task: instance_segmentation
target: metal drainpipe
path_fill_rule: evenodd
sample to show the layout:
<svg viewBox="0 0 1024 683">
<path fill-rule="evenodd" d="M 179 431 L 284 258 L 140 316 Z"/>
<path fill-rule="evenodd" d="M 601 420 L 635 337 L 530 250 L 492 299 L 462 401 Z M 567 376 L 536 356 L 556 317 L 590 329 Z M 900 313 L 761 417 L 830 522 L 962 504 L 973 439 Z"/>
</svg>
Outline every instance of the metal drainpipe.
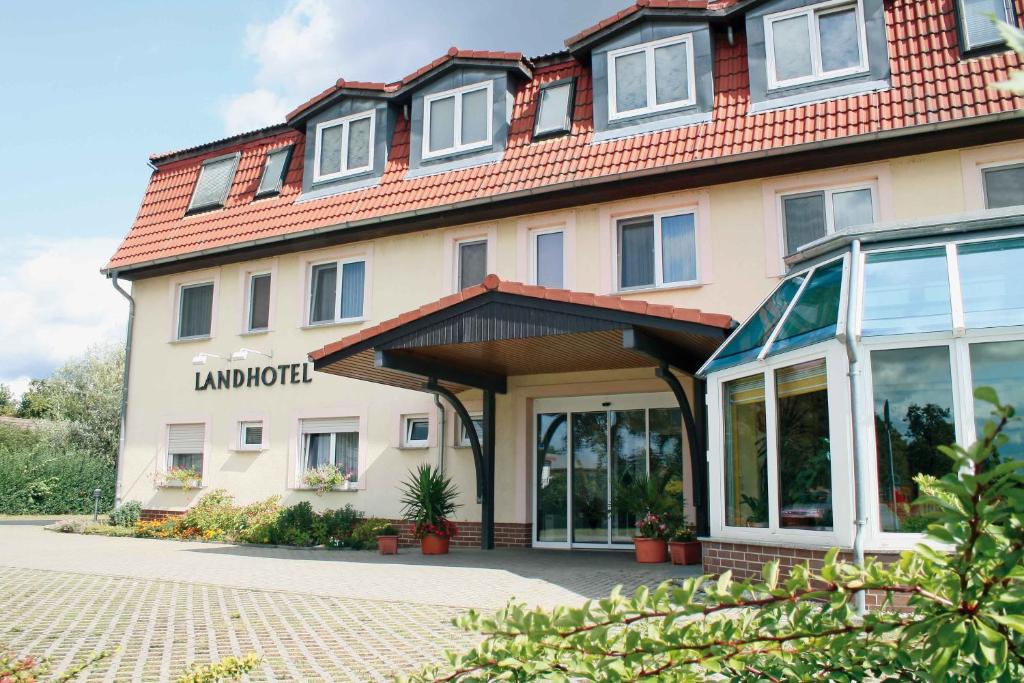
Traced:
<svg viewBox="0 0 1024 683">
<path fill-rule="evenodd" d="M 864 538 L 867 527 L 868 506 L 866 480 L 869 465 L 866 460 L 865 436 L 861 427 L 861 371 L 853 323 L 857 314 L 858 288 L 860 277 L 860 267 L 861 245 L 860 240 L 854 240 L 851 244 L 851 257 L 850 280 L 848 287 L 847 327 L 845 341 L 849 365 L 848 375 L 850 387 L 851 413 L 853 424 L 853 445 L 855 504 L 855 534 L 853 552 L 854 563 L 859 567 L 864 567 Z M 855 603 L 858 614 L 863 615 L 866 611 L 866 595 L 864 591 L 858 591 L 855 596 Z"/>
<path fill-rule="evenodd" d="M 440 396 L 434 393 L 434 403 L 439 412 L 438 447 L 438 469 L 443 475 L 445 467 L 445 450 L 446 428 L 446 412 L 440 401 Z"/>
<path fill-rule="evenodd" d="M 135 312 L 135 302 L 133 298 L 126 290 L 122 288 L 118 280 L 118 272 L 114 271 L 110 276 L 114 288 L 128 301 L 129 307 L 127 326 L 120 413 L 120 423 L 118 449 L 115 471 L 115 506 L 119 506 L 121 502 L 121 481 L 123 456 L 125 448 L 127 415 L 127 404 L 132 350 L 133 332 Z"/>
</svg>

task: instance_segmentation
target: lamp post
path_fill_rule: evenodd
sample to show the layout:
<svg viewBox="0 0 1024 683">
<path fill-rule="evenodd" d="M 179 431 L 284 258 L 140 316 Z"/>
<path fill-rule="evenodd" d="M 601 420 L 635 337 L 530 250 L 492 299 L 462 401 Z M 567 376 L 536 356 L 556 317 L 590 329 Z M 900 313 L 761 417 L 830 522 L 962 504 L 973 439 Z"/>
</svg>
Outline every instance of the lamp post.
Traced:
<svg viewBox="0 0 1024 683">
<path fill-rule="evenodd" d="M 99 503 L 102 492 L 100 488 L 96 488 L 93 492 L 94 502 L 94 522 L 98 522 Z"/>
</svg>

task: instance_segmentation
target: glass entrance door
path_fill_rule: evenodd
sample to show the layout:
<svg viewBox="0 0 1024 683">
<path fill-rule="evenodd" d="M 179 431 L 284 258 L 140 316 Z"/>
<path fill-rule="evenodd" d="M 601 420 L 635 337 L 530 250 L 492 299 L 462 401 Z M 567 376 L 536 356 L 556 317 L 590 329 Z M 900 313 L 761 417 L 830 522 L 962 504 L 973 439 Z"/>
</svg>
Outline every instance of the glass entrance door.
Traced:
<svg viewBox="0 0 1024 683">
<path fill-rule="evenodd" d="M 639 474 L 656 475 L 666 480 L 670 491 L 683 496 L 683 440 L 681 414 L 670 394 L 617 396 L 592 399 L 543 399 L 535 403 L 535 544 L 539 546 L 611 547 L 630 544 L 635 532 L 635 516 L 617 509 L 617 499 Z"/>
</svg>

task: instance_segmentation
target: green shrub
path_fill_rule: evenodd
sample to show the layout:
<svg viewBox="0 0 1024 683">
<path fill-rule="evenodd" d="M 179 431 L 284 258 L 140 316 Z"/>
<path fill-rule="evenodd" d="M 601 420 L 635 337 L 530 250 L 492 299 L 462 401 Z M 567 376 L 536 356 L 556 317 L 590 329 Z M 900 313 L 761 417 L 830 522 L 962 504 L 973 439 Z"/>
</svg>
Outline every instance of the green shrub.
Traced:
<svg viewBox="0 0 1024 683">
<path fill-rule="evenodd" d="M 192 507 L 188 510 L 182 522 L 183 527 L 193 531 L 191 535 L 196 535 L 208 540 L 219 540 L 228 535 L 233 535 L 239 524 L 241 509 L 235 505 L 233 496 L 223 489 L 215 489 L 205 495 Z"/>
<path fill-rule="evenodd" d="M 236 540 L 240 542 L 266 544 L 270 543 L 271 531 L 277 524 L 283 508 L 280 503 L 280 496 L 273 496 L 268 499 L 247 505 L 242 508 L 238 517 L 237 524 L 235 531 Z"/>
<path fill-rule="evenodd" d="M 364 513 L 356 509 L 350 504 L 346 504 L 343 508 L 332 510 L 327 510 L 320 514 L 325 526 L 326 543 L 337 547 L 348 546 L 354 529 L 364 520 Z"/>
<path fill-rule="evenodd" d="M 351 538 L 351 547 L 359 549 L 376 547 L 376 540 L 379 535 L 396 535 L 397 531 L 391 523 L 387 520 L 375 518 L 370 518 L 357 525 L 353 531 Z"/>
<path fill-rule="evenodd" d="M 108 462 L 91 454 L 62 447 L 49 438 L 47 430 L 29 430 L 0 426 L 0 514 L 91 514 L 94 507 L 93 491 L 97 488 L 101 489 L 100 509 L 112 508 L 114 500 L 114 466 Z"/>
<path fill-rule="evenodd" d="M 303 501 L 292 506 L 286 507 L 282 510 L 269 534 L 270 543 L 284 545 L 306 546 L 319 545 L 326 542 L 326 526 L 322 518 L 314 512 L 311 504 L 307 501 Z"/>
<path fill-rule="evenodd" d="M 82 527 L 79 533 L 87 535 L 98 535 L 116 537 L 133 537 L 137 535 L 134 526 L 130 527 L 116 526 L 108 524 L 97 523 L 95 524 L 88 524 Z"/>
<path fill-rule="evenodd" d="M 138 501 L 127 501 L 120 506 L 113 508 L 109 514 L 109 523 L 114 526 L 123 527 L 134 527 L 141 517 L 142 504 Z"/>
</svg>

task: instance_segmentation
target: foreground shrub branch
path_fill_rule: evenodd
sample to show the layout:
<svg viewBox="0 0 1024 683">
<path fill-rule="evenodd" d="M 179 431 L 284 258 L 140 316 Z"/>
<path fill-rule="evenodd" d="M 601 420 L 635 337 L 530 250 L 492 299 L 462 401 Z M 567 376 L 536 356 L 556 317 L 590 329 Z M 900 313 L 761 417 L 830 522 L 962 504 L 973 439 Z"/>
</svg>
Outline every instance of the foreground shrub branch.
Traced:
<svg viewBox="0 0 1024 683">
<path fill-rule="evenodd" d="M 926 533 L 928 541 L 889 564 L 870 560 L 861 568 L 844 561 L 833 548 L 817 572 L 800 563 L 782 578 L 778 561 L 765 564 L 760 580 L 735 581 L 730 574 L 701 576 L 624 596 L 616 590 L 609 597 L 574 608 L 561 607 L 549 612 L 512 603 L 492 618 L 473 612 L 456 620 L 458 626 L 482 634 L 482 644 L 465 654 L 449 653 L 447 665 L 425 669 L 409 681 L 631 681 L 644 680 L 677 681 L 729 680 L 742 681 L 860 681 L 868 679 L 914 681 L 1019 681 L 1024 679 L 1024 528 L 1024 462 L 999 463 L 993 456 L 1008 440 L 1003 430 L 1014 415 L 1013 407 L 1000 405 L 993 391 L 981 388 L 975 396 L 994 405 L 994 421 L 985 426 L 982 438 L 968 450 L 956 445 L 940 449 L 951 460 L 951 473 L 940 479 L 919 477 L 926 502 L 942 511 Z M 879 594 L 883 607 L 860 617 L 856 612 L 854 596 L 863 589 Z"/>
</svg>

